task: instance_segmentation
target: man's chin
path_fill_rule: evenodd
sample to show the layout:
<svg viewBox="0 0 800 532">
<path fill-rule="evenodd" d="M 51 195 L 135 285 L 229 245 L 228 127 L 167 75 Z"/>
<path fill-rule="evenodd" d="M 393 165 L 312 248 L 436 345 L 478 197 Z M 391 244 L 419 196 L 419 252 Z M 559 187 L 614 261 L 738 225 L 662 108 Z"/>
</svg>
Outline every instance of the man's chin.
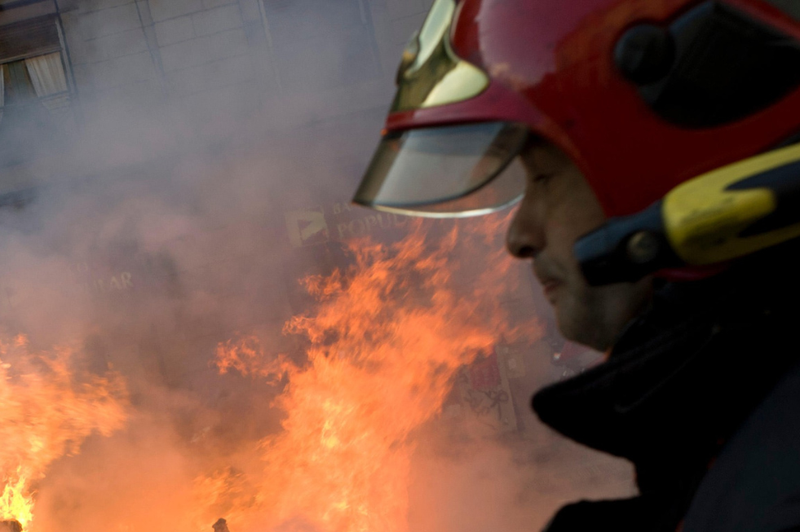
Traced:
<svg viewBox="0 0 800 532">
<path fill-rule="evenodd" d="M 558 327 L 562 335 L 567 340 L 601 351 L 605 349 L 603 346 L 598 346 L 595 332 L 591 322 L 586 319 L 581 319 L 582 315 L 569 298 L 569 296 L 556 298 L 553 304 Z"/>
</svg>

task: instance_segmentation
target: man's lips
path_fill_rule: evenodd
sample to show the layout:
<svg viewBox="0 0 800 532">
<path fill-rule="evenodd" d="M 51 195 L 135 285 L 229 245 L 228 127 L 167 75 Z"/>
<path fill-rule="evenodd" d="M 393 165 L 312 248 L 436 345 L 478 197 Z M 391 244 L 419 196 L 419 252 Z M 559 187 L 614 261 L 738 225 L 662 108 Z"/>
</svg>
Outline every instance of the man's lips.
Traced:
<svg viewBox="0 0 800 532">
<path fill-rule="evenodd" d="M 542 281 L 541 282 L 545 296 L 549 299 L 553 299 L 552 298 L 556 291 L 562 284 L 560 281 L 551 279 Z"/>
<path fill-rule="evenodd" d="M 541 257 L 533 262 L 533 271 L 535 276 L 538 280 L 543 289 L 544 294 L 552 305 L 555 301 L 555 293 L 563 284 L 562 277 L 558 275 L 558 271 L 553 262 L 545 260 Z"/>
</svg>

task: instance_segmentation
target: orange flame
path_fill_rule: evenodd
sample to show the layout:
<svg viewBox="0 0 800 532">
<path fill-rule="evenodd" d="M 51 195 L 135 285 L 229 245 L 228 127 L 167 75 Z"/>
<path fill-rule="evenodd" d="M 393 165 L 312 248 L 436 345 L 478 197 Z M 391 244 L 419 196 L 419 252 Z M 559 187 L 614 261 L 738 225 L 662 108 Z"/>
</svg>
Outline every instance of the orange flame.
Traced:
<svg viewBox="0 0 800 532">
<path fill-rule="evenodd" d="M 503 219 L 494 218 L 464 232 L 458 225 L 438 239 L 425 235 L 431 224 L 419 222 L 407 239 L 391 247 L 362 241 L 351 246 L 355 264 L 346 270 L 304 280 L 307 290 L 320 301 L 313 312 L 291 319 L 284 332 L 305 336 L 309 342 L 306 362 L 297 365 L 287 356 L 270 357 L 253 336 L 219 345 L 216 360 L 219 370 L 279 379 L 287 375 L 289 383 L 275 403 L 285 412 L 282 432 L 261 442 L 266 469 L 257 500 L 265 519 L 257 528 L 276 527 L 281 531 L 320 530 L 326 532 L 403 532 L 407 530 L 409 466 L 415 446 L 414 431 L 438 415 L 456 371 L 479 353 L 489 351 L 503 334 L 509 339 L 515 331 L 502 311 L 501 296 L 515 290 L 514 273 L 497 240 Z M 491 262 L 471 274 L 468 266 L 477 257 Z M 469 260 L 453 260 L 457 254 Z"/>
<path fill-rule="evenodd" d="M 0 520 L 16 519 L 26 528 L 33 519 L 35 484 L 46 475 L 48 467 L 58 458 L 77 453 L 83 441 L 94 432 L 107 436 L 123 426 L 125 418 L 125 388 L 119 376 L 112 373 L 105 377 L 93 376 L 78 383 L 69 368 L 75 352 L 63 346 L 50 352 L 35 352 L 30 349 L 26 337 L 20 335 L 10 341 L 0 339 L 0 455 L 0 480 L 4 485 L 0 503 Z"/>
<path fill-rule="evenodd" d="M 213 517 L 224 515 L 227 520 L 239 523 L 245 522 L 253 511 L 257 510 L 259 505 L 258 494 L 245 475 L 230 468 L 216 471 L 209 476 L 201 476 L 195 479 L 194 492 L 195 499 L 202 502 L 204 511 L 194 517 L 193 521 L 197 529 L 207 529 Z"/>
<path fill-rule="evenodd" d="M 28 480 L 19 467 L 16 473 L 17 475 L 17 480 L 7 482 L 0 498 L 0 516 L 1 520 L 14 519 L 24 526 L 32 521 L 33 517 L 33 495 L 26 495 Z"/>
</svg>

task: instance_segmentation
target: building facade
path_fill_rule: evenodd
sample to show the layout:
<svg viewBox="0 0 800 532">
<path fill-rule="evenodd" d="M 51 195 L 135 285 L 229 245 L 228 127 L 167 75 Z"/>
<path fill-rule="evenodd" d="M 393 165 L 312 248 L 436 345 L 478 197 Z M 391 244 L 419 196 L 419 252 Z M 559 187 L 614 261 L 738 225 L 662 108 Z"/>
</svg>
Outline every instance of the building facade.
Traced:
<svg viewBox="0 0 800 532">
<path fill-rule="evenodd" d="M 114 113 L 147 111 L 166 104 L 174 111 L 201 120 L 257 118 L 284 128 L 386 106 L 400 52 L 409 35 L 420 26 L 431 0 L 1 0 L 0 5 L 0 62 L 3 72 L 0 99 L 4 122 L 0 127 L 0 166 L 3 170 L 0 193 L 28 189 L 54 177 L 30 166 L 45 138 L 71 135 Z"/>
</svg>

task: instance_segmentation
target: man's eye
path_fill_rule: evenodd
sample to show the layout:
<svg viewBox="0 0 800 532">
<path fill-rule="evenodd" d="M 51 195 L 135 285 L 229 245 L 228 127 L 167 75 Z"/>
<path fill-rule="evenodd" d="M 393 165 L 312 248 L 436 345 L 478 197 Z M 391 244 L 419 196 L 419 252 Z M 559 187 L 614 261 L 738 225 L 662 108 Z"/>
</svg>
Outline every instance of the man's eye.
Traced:
<svg viewBox="0 0 800 532">
<path fill-rule="evenodd" d="M 534 176 L 534 177 L 533 181 L 538 183 L 539 182 L 545 182 L 549 180 L 557 174 L 553 173 L 539 173 Z"/>
</svg>

